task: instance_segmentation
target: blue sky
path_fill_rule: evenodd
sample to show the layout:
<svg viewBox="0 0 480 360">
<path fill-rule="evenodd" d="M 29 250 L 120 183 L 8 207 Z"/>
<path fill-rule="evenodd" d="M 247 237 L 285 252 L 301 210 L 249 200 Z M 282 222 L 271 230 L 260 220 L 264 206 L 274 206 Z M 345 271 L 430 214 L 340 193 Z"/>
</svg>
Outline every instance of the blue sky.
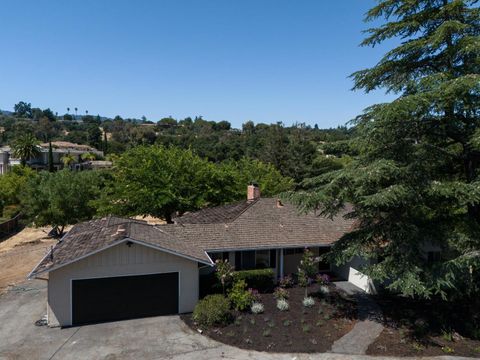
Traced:
<svg viewBox="0 0 480 360">
<path fill-rule="evenodd" d="M 24 100 L 42 108 L 49 107 L 63 115 L 67 107 L 107 116 L 139 117 L 143 115 L 154 121 L 170 115 L 176 118 L 199 115 L 209 120 L 228 120 L 237 128 L 247 120 L 269 123 L 281 121 L 287 124 L 302 122 L 327 127 L 342 125 L 360 113 L 367 106 L 385 99 L 382 93 L 367 94 L 350 91 L 353 82 L 347 76 L 357 70 L 374 65 L 385 51 L 386 47 L 366 48 L 358 47 L 363 37 L 361 31 L 369 25 L 362 22 L 364 13 L 374 4 L 373 0 L 347 0 L 335 1 L 313 0 L 139 0 L 135 1 L 111 0 L 38 1 L 6 0 L 1 4 L 2 22 L 0 36 L 2 51 L 0 58 L 0 109 L 10 110 L 17 101 Z"/>
</svg>

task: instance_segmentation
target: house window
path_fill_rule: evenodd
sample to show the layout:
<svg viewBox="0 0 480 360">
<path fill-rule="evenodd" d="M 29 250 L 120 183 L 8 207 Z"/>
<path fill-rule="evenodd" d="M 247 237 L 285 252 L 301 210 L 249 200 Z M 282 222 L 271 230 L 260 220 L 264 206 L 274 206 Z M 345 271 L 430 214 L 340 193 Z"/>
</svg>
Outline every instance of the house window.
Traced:
<svg viewBox="0 0 480 360">
<path fill-rule="evenodd" d="M 255 251 L 254 250 L 252 251 L 242 251 L 242 258 L 241 267 L 244 271 L 245 270 L 255 269 L 256 263 Z"/>
<path fill-rule="evenodd" d="M 284 250 L 284 255 L 288 255 L 303 254 L 304 250 L 304 248 L 289 248 Z"/>
<path fill-rule="evenodd" d="M 246 270 L 257 269 L 272 268 L 276 267 L 276 250 L 274 249 L 268 250 L 260 250 L 238 251 L 235 252 L 235 266 L 236 270 Z"/>
<path fill-rule="evenodd" d="M 257 269 L 261 269 L 268 268 L 270 265 L 270 251 L 268 250 L 257 250 L 255 256 L 256 263 L 256 267 Z"/>
<path fill-rule="evenodd" d="M 276 261 L 277 253 L 275 249 L 271 249 L 273 250 L 270 250 L 270 268 L 276 268 Z"/>
</svg>

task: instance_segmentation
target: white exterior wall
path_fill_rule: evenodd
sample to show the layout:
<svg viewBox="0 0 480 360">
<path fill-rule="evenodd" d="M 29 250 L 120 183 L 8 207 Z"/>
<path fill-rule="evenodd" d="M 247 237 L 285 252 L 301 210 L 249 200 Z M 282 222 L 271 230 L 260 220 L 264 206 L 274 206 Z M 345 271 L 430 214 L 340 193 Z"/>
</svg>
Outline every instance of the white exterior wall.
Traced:
<svg viewBox="0 0 480 360">
<path fill-rule="evenodd" d="M 192 312 L 198 300 L 199 288 L 199 278 L 197 262 L 134 243 L 130 248 L 124 242 L 115 246 L 53 271 L 49 272 L 48 291 L 48 325 L 53 326 L 72 326 L 71 291 L 71 280 L 93 278 L 149 274 L 175 272 L 179 272 L 179 313 Z"/>
<path fill-rule="evenodd" d="M 358 257 L 354 257 L 351 261 L 346 264 L 342 266 L 333 266 L 333 271 L 339 276 L 349 281 L 349 282 L 365 291 L 365 292 L 374 294 L 376 291 L 373 281 L 367 276 L 359 271 L 360 268 L 368 263 L 368 261 L 364 259 Z"/>
</svg>

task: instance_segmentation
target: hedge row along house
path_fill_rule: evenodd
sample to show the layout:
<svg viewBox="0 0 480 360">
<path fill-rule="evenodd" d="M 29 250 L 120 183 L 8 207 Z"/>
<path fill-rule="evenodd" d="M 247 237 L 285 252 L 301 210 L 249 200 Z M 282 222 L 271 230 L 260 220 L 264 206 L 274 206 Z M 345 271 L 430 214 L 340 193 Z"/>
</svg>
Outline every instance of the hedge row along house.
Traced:
<svg viewBox="0 0 480 360">
<path fill-rule="evenodd" d="M 234 204 L 204 209 L 197 212 L 188 213 L 175 219 L 175 224 L 151 225 L 142 221 L 111 216 L 76 225 L 43 259 L 28 277 L 48 280 L 48 323 L 52 326 L 67 326 L 140 317 L 191 312 L 199 299 L 199 273 L 212 272 L 215 259 L 228 259 L 237 270 L 264 268 L 271 268 L 277 278 L 292 273 L 296 273 L 303 250 L 307 247 L 316 254 L 323 254 L 346 232 L 352 228 L 354 222 L 342 215 L 329 219 L 313 214 L 299 214 L 295 207 L 274 198 L 261 198 L 258 187 L 250 185 L 246 201 Z M 374 290 L 372 282 L 359 271 L 363 260 L 353 258 L 351 263 L 338 267 L 325 263 L 319 263 L 318 272 L 327 271 L 332 272 L 369 292 Z"/>
</svg>

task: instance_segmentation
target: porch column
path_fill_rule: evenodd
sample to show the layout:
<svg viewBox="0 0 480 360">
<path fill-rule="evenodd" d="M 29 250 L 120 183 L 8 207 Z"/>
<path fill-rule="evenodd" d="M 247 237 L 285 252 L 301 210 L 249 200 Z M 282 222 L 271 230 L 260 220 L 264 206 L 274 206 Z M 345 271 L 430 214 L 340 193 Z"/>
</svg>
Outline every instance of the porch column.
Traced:
<svg viewBox="0 0 480 360">
<path fill-rule="evenodd" d="M 280 250 L 280 262 L 279 260 L 280 266 L 280 278 L 283 278 L 284 274 L 284 250 L 282 247 Z"/>
</svg>

